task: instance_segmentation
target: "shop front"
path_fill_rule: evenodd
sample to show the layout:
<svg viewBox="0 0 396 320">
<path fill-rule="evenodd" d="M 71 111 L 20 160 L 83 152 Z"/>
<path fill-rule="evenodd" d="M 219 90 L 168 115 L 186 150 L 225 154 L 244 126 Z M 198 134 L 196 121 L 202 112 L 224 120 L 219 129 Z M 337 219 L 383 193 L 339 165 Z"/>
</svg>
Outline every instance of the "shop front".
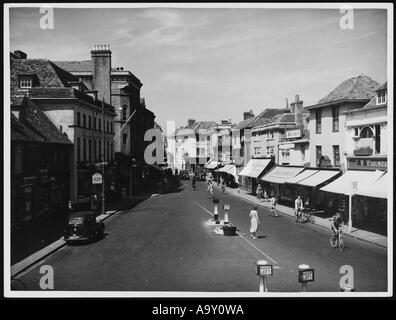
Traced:
<svg viewBox="0 0 396 320">
<path fill-rule="evenodd" d="M 273 164 L 273 158 L 266 158 L 264 159 L 251 159 L 245 167 L 241 171 L 239 174 L 239 182 L 241 189 L 250 192 L 254 195 L 259 182 L 259 178 L 264 174 L 265 174 L 272 168 Z"/>
<path fill-rule="evenodd" d="M 275 195 L 279 202 L 281 202 L 287 205 L 292 206 L 295 199 L 295 191 L 292 184 L 286 184 L 287 181 L 300 173 L 304 170 L 304 167 L 290 166 L 276 166 L 264 176 L 260 179 L 264 182 L 264 188 L 269 195 Z"/>
<path fill-rule="evenodd" d="M 382 188 L 386 188 L 385 180 L 380 179 L 385 173 L 381 171 L 350 170 L 332 182 L 319 190 L 330 193 L 342 195 L 339 201 L 344 202 L 348 204 L 345 209 L 344 220 L 348 225 L 348 231 L 352 233 L 353 227 L 369 231 L 377 230 L 376 232 L 386 233 L 386 200 L 376 197 L 381 193 L 377 191 Z M 386 199 L 385 192 L 382 196 Z M 343 204 L 338 203 L 339 208 Z M 368 193 L 372 196 L 367 196 Z"/>
</svg>

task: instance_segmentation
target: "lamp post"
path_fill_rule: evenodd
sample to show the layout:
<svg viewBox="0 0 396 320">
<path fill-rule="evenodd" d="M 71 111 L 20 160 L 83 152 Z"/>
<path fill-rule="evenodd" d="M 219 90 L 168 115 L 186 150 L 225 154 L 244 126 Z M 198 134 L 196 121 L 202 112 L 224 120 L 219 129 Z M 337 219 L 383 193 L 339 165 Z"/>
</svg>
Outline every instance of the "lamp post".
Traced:
<svg viewBox="0 0 396 320">
<path fill-rule="evenodd" d="M 102 97 L 102 124 L 103 122 L 102 131 L 103 150 L 102 159 L 103 163 L 102 172 L 102 214 L 105 214 L 106 210 L 105 212 L 105 165 L 104 161 L 105 157 L 105 127 L 104 108 L 104 97 Z"/>
</svg>

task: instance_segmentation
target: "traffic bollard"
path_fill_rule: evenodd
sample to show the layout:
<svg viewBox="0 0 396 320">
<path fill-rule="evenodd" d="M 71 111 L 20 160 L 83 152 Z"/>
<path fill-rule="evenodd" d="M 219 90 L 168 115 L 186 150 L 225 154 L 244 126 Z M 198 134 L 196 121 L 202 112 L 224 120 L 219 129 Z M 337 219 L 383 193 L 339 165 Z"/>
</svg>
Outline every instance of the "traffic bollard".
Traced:
<svg viewBox="0 0 396 320">
<path fill-rule="evenodd" d="M 298 266 L 298 272 L 299 272 L 298 276 L 298 280 L 302 285 L 302 292 L 308 292 L 308 282 L 314 281 L 314 269 L 310 268 L 310 266 L 305 264 L 302 264 Z"/>
<path fill-rule="evenodd" d="M 267 283 L 267 276 L 273 274 L 273 267 L 266 262 L 268 261 L 262 260 L 258 260 L 255 265 L 256 269 L 256 274 L 260 277 L 259 284 L 259 293 L 268 292 Z"/>
<path fill-rule="evenodd" d="M 229 224 L 229 216 L 228 212 L 229 214 L 230 205 L 226 204 L 224 204 L 223 208 L 225 212 L 224 215 L 224 224 Z"/>
<path fill-rule="evenodd" d="M 214 205 L 215 203 L 214 208 L 214 220 L 216 224 L 220 224 L 219 223 L 218 208 L 217 205 L 219 201 L 220 200 L 216 198 L 214 199 L 213 200 Z"/>
</svg>

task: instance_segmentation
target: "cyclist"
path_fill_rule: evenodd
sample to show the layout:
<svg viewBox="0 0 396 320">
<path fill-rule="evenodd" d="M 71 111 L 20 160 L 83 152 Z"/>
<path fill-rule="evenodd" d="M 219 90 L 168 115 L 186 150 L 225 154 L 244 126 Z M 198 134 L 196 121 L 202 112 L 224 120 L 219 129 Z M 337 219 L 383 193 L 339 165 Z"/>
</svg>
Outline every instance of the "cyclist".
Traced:
<svg viewBox="0 0 396 320">
<path fill-rule="evenodd" d="M 300 221 L 302 213 L 303 206 L 303 202 L 300 195 L 299 195 L 295 201 L 295 216 L 297 217 L 297 221 Z"/>
<path fill-rule="evenodd" d="M 342 227 L 343 222 L 341 216 L 342 215 L 338 212 L 332 217 L 331 221 L 331 225 L 330 228 L 332 232 L 332 237 L 336 236 L 340 230 L 341 225 Z"/>
</svg>

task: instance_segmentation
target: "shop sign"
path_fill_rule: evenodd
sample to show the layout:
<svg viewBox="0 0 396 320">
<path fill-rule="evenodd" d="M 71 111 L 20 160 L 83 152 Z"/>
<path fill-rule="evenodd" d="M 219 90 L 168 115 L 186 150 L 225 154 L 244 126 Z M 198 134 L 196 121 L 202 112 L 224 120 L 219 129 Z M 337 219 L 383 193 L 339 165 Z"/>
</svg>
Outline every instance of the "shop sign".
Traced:
<svg viewBox="0 0 396 320">
<path fill-rule="evenodd" d="M 99 173 L 94 173 L 96 174 L 92 175 L 92 184 L 102 184 L 102 175 Z"/>
<path fill-rule="evenodd" d="M 380 158 L 372 159 L 374 158 L 356 157 L 349 157 L 348 160 L 348 169 L 353 169 L 374 170 L 386 170 L 387 168 L 387 158 Z"/>
<path fill-rule="evenodd" d="M 294 138 L 300 138 L 301 136 L 301 131 L 299 128 L 298 130 L 294 130 L 286 131 L 286 137 L 287 139 Z"/>
<path fill-rule="evenodd" d="M 279 149 L 283 150 L 286 149 L 294 149 L 295 145 L 296 144 L 282 144 L 284 145 L 279 145 Z"/>
</svg>

